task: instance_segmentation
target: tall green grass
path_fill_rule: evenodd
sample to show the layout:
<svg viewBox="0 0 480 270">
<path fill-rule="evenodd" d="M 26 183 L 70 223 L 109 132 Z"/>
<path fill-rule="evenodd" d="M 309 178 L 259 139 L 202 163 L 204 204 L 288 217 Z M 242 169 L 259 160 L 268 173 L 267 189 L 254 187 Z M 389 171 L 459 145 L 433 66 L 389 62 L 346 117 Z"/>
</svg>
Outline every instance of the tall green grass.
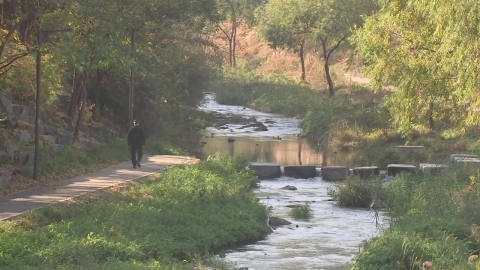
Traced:
<svg viewBox="0 0 480 270">
<path fill-rule="evenodd" d="M 369 241 L 364 251 L 355 258 L 355 264 L 352 269 L 422 269 L 421 265 L 426 261 L 432 261 L 435 269 L 476 269 L 475 263 L 468 265 L 468 258 L 473 254 L 478 254 L 480 250 L 480 236 L 471 230 L 472 224 L 480 224 L 480 188 L 477 184 L 478 172 L 462 170 L 453 170 L 439 175 L 419 174 L 406 174 L 395 177 L 385 189 L 385 199 L 389 208 L 389 214 L 392 218 L 390 227 L 384 234 Z"/>
<path fill-rule="evenodd" d="M 267 226 L 267 214 L 266 209 L 249 189 L 259 181 L 253 171 L 246 169 L 247 162 L 242 159 L 216 157 L 210 160 L 193 165 L 175 166 L 159 176 L 121 192 L 112 192 L 109 196 L 92 203 L 49 207 L 30 214 L 28 218 L 21 221 L 6 221 L 0 223 L 0 269 L 194 269 L 192 262 L 198 258 L 226 248 L 253 242 L 260 239 L 270 232 Z"/>
</svg>

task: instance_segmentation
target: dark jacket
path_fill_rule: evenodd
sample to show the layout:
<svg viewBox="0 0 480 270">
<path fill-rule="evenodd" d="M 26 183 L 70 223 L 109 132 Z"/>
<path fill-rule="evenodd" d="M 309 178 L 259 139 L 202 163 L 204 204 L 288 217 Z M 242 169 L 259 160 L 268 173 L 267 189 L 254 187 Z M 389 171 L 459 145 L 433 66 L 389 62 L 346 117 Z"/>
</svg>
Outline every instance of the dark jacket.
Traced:
<svg viewBox="0 0 480 270">
<path fill-rule="evenodd" d="M 140 147 L 145 144 L 146 141 L 145 136 L 143 131 L 139 126 L 135 126 L 131 128 L 128 133 L 128 145 L 134 147 Z"/>
</svg>

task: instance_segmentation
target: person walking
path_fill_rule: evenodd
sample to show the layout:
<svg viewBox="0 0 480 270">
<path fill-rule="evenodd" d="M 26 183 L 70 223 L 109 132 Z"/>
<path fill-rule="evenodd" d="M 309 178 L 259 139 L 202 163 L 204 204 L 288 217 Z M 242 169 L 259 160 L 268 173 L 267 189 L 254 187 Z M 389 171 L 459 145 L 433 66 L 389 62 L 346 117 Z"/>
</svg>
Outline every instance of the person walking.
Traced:
<svg viewBox="0 0 480 270">
<path fill-rule="evenodd" d="M 142 150 L 142 146 L 144 146 L 146 142 L 145 136 L 143 131 L 139 125 L 139 121 L 134 119 L 133 123 L 133 127 L 129 130 L 128 135 L 128 144 L 131 155 L 131 159 L 132 163 L 134 169 L 141 166 L 140 162 L 142 158 L 143 153 Z"/>
</svg>

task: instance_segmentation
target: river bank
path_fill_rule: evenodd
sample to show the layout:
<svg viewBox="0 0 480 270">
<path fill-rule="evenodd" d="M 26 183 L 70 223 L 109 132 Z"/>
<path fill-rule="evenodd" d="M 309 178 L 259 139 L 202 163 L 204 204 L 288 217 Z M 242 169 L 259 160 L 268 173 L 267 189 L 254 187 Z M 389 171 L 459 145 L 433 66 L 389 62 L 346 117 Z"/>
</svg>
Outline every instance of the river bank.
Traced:
<svg viewBox="0 0 480 270">
<path fill-rule="evenodd" d="M 212 260 L 209 254 L 231 247 L 249 243 L 261 239 L 271 231 L 267 224 L 267 210 L 253 195 L 250 190 L 259 181 L 253 172 L 245 169 L 246 160 L 216 157 L 193 165 L 180 165 L 144 181 L 141 185 L 132 185 L 119 190 L 112 190 L 92 202 L 58 205 L 41 209 L 17 220 L 0 222 L 0 239 L 2 243 L 2 252 L 0 256 L 0 267 L 8 269 L 165 269 L 202 269 L 198 266 L 205 262 L 219 269 L 232 269 L 227 264 Z"/>
</svg>

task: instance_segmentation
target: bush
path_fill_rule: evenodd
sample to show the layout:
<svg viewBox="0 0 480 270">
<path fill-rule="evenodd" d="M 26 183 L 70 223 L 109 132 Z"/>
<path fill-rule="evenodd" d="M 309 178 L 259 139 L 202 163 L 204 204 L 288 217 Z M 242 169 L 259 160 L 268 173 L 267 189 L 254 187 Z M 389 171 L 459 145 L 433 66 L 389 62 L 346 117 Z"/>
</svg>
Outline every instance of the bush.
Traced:
<svg viewBox="0 0 480 270">
<path fill-rule="evenodd" d="M 313 212 L 309 204 L 302 204 L 304 205 L 299 205 L 292 208 L 290 212 L 290 215 L 295 219 L 309 219 L 313 217 Z"/>
<path fill-rule="evenodd" d="M 327 192 L 332 198 L 339 206 L 352 207 L 361 207 L 368 208 L 372 202 L 373 198 L 383 199 L 383 189 L 381 179 L 377 178 L 366 180 L 361 179 L 357 177 L 349 177 L 348 179 L 329 188 Z"/>
</svg>

